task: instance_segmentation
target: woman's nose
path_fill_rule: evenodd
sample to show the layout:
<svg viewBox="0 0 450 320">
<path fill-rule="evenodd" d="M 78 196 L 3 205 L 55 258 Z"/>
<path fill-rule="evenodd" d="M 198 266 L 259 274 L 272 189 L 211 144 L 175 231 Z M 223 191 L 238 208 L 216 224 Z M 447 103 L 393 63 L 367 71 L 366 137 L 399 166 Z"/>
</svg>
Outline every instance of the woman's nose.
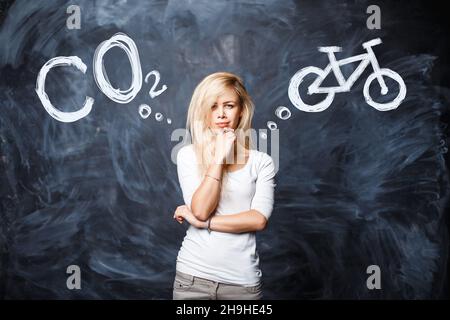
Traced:
<svg viewBox="0 0 450 320">
<path fill-rule="evenodd" d="M 219 117 L 221 117 L 225 116 L 225 109 L 223 107 L 219 107 L 218 113 Z"/>
</svg>

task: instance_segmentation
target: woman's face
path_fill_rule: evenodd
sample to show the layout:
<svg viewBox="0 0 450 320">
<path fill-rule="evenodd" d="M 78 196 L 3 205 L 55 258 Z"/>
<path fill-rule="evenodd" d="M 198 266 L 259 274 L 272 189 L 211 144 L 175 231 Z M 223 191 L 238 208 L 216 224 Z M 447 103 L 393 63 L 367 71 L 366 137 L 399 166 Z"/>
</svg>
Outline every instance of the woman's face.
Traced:
<svg viewBox="0 0 450 320">
<path fill-rule="evenodd" d="M 239 98 L 233 89 L 227 88 L 223 94 L 219 96 L 213 106 L 211 106 L 210 123 L 209 125 L 212 130 L 216 131 L 220 130 L 225 127 L 229 128 L 236 129 L 239 123 L 242 112 L 242 108 L 239 104 Z"/>
</svg>

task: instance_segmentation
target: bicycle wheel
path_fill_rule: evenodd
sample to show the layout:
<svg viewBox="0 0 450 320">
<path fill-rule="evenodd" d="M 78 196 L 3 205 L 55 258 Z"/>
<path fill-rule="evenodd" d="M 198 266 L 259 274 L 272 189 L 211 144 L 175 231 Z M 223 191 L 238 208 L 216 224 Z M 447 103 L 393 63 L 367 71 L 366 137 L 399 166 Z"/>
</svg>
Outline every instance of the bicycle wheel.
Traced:
<svg viewBox="0 0 450 320">
<path fill-rule="evenodd" d="M 364 85 L 363 94 L 367 103 L 371 106 L 380 111 L 387 111 L 395 109 L 399 106 L 406 96 L 406 86 L 403 80 L 400 75 L 392 70 L 385 68 L 380 69 L 380 75 L 391 79 L 398 83 L 399 88 L 399 92 L 395 98 L 392 101 L 384 103 L 379 103 L 373 100 L 370 94 L 369 89 L 372 81 L 377 78 L 377 74 L 373 73 L 368 77 Z"/>
<path fill-rule="evenodd" d="M 325 78 L 325 73 L 322 69 L 315 67 L 310 66 L 302 69 L 297 72 L 291 79 L 289 84 L 288 93 L 289 98 L 292 104 L 298 109 L 302 111 L 309 112 L 320 112 L 328 108 L 331 104 L 334 98 L 334 92 L 331 91 L 327 93 L 327 95 L 324 100 L 318 103 L 312 104 L 308 104 L 304 102 L 299 93 L 299 87 L 302 82 L 307 75 L 312 74 L 316 74 L 318 77 Z M 308 95 L 315 94 L 308 91 Z"/>
</svg>

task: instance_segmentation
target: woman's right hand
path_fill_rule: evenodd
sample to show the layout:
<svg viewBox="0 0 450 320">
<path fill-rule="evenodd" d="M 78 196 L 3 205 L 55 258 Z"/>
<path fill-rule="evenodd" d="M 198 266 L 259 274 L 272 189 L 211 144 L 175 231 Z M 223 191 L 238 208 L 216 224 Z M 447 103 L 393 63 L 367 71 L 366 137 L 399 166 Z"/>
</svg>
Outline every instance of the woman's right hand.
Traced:
<svg viewBox="0 0 450 320">
<path fill-rule="evenodd" d="M 219 132 L 216 136 L 214 153 L 215 163 L 219 164 L 223 164 L 225 160 L 234 150 L 234 143 L 236 140 L 236 136 L 234 132 L 234 129 L 230 128 L 225 128 Z"/>
</svg>

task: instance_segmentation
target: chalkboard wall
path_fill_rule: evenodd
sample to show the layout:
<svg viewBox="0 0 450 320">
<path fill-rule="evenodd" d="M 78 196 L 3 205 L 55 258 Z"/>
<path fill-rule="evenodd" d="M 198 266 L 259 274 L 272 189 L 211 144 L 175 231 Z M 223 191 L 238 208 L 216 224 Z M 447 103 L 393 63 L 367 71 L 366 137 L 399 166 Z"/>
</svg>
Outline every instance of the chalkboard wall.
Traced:
<svg viewBox="0 0 450 320">
<path fill-rule="evenodd" d="M 442 7 L 429 1 L 247 1 L 135 1 L 0 1 L 0 299 L 171 299 L 176 257 L 187 227 L 172 221 L 174 209 L 183 202 L 176 172 L 175 149 L 182 139 L 173 139 L 174 130 L 185 127 L 188 106 L 194 88 L 203 77 L 217 71 L 229 71 L 241 76 L 256 104 L 253 128 L 266 130 L 268 140 L 278 133 L 277 180 L 274 210 L 267 229 L 257 235 L 266 299 L 425 299 L 448 298 L 449 243 L 448 200 L 448 120 L 450 78 L 448 34 L 443 26 L 447 17 Z M 372 48 L 380 66 L 398 72 L 407 89 L 405 98 L 392 110 L 380 111 L 368 104 L 363 93 L 365 81 L 373 70 L 369 66 L 348 92 L 336 93 L 329 107 L 317 113 L 298 109 L 287 91 L 296 72 L 310 65 L 324 70 L 330 60 L 317 47 L 338 46 L 343 51 L 334 53 L 339 60 L 366 52 L 361 44 L 379 38 L 383 42 Z M 104 55 L 104 70 L 113 88 L 128 88 L 141 70 L 143 86 L 126 101 L 113 100 L 101 90 L 94 75 L 96 50 L 101 43 L 120 33 L 133 40 L 141 67 L 132 74 L 126 52 L 115 46 Z M 49 59 L 64 56 L 78 57 L 86 66 L 85 74 L 74 66 L 59 66 L 48 71 L 44 90 L 55 109 L 65 113 L 80 110 L 87 96 L 94 99 L 90 113 L 73 122 L 61 121 L 50 115 L 38 93 L 38 76 Z M 68 267 L 76 265 L 81 271 L 81 289 L 67 288 Z M 375 4 L 380 8 L 380 28 L 369 28 L 368 6 Z M 378 266 L 382 288 L 369 288 L 370 266 Z M 274 114 L 281 105 L 292 113 L 288 120 Z M 165 89 L 153 98 L 149 94 L 156 78 L 160 76 L 154 91 Z M 346 78 L 354 69 L 355 65 L 341 68 Z M 72 19 L 78 12 L 71 5 L 79 7 L 79 26 Z M 278 130 L 267 128 L 271 120 Z"/>
</svg>

